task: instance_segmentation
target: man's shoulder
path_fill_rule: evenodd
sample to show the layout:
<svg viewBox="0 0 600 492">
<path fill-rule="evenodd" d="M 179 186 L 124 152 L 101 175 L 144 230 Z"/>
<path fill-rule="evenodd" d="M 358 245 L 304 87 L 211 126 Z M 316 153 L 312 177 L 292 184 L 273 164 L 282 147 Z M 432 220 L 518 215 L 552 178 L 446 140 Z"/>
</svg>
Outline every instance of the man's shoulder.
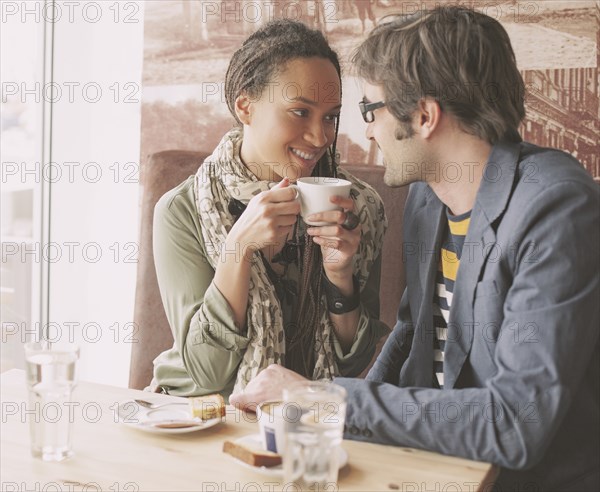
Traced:
<svg viewBox="0 0 600 492">
<path fill-rule="evenodd" d="M 526 188 L 532 192 L 536 189 L 543 190 L 556 184 L 570 182 L 579 184 L 585 187 L 597 187 L 591 176 L 577 159 L 566 152 L 553 148 L 540 147 L 524 141 L 521 145 L 516 179 L 517 186 Z"/>
<path fill-rule="evenodd" d="M 555 227 L 562 221 L 584 220 L 581 217 L 598 217 L 600 188 L 580 162 L 568 153 L 552 148 L 546 148 L 523 142 L 520 146 L 520 151 L 514 181 L 510 189 L 502 221 L 506 224 L 512 224 L 507 230 L 511 235 L 518 230 L 529 231 L 533 223 L 540 224 L 548 219 L 558 233 L 560 227 Z"/>
</svg>

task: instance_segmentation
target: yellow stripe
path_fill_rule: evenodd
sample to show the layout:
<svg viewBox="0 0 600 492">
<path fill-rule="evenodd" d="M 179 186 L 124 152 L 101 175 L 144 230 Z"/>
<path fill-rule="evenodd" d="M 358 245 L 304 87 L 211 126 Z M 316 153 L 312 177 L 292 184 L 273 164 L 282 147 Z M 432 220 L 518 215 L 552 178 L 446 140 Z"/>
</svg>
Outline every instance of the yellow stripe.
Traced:
<svg viewBox="0 0 600 492">
<path fill-rule="evenodd" d="M 442 260 L 442 272 L 444 277 L 451 280 L 455 281 L 460 261 L 459 260 L 455 253 L 446 249 L 442 248 L 441 252 Z"/>
<path fill-rule="evenodd" d="M 470 217 L 469 217 L 459 222 L 448 221 L 451 234 L 456 235 L 462 236 L 466 236 L 470 222 Z"/>
</svg>

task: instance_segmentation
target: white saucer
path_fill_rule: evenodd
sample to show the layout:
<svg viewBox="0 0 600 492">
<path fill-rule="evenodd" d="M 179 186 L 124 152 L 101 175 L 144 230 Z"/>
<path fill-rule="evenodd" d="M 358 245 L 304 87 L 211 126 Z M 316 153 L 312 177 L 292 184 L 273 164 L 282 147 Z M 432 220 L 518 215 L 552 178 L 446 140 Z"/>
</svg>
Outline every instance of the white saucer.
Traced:
<svg viewBox="0 0 600 492">
<path fill-rule="evenodd" d="M 232 456 L 231 457 L 235 462 L 244 467 L 252 470 L 263 475 L 275 477 L 283 477 L 283 466 L 281 465 L 270 467 L 260 466 L 262 467 L 253 466 L 242 461 Z M 240 437 L 234 441 L 236 444 L 240 444 L 250 448 L 263 449 L 259 433 Z M 348 462 L 348 454 L 341 446 L 337 449 L 339 454 L 338 459 L 338 463 L 339 469 L 343 468 Z"/>
<path fill-rule="evenodd" d="M 189 407 L 186 401 L 176 402 L 153 410 L 141 406 L 132 400 L 120 402 L 117 411 L 119 422 L 129 427 L 139 430 L 151 433 L 170 434 L 177 434 L 194 432 L 214 426 L 221 422 L 222 418 L 217 418 L 204 421 L 197 418 L 192 418 L 190 412 Z"/>
</svg>

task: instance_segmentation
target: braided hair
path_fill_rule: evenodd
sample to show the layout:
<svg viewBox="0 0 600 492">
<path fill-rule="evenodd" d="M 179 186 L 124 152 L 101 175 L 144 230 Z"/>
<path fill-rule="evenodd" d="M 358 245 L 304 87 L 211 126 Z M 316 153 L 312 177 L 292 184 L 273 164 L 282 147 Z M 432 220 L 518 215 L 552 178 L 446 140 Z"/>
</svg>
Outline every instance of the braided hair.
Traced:
<svg viewBox="0 0 600 492">
<path fill-rule="evenodd" d="M 285 19 L 271 21 L 248 37 L 231 58 L 225 77 L 224 91 L 228 108 L 238 125 L 242 125 L 235 111 L 235 101 L 240 94 L 245 93 L 248 97 L 258 99 L 274 78 L 285 70 L 288 63 L 296 59 L 317 57 L 329 60 L 334 66 L 340 78 L 340 92 L 341 90 L 341 68 L 337 54 L 329 45 L 321 31 L 311 29 L 301 22 Z M 324 162 L 320 161 L 312 175 L 325 176 L 332 176 L 336 175 L 335 162 L 336 143 L 339 126 L 338 120 L 335 130 L 335 139 L 329 150 L 329 159 Z M 330 169 L 321 169 L 322 165 L 326 165 Z"/>
<path fill-rule="evenodd" d="M 242 92 L 251 98 L 259 98 L 275 77 L 284 72 L 288 63 L 296 59 L 317 57 L 329 60 L 334 66 L 340 79 L 339 87 L 341 92 L 341 69 L 338 57 L 320 31 L 311 29 L 300 22 L 287 19 L 278 19 L 270 22 L 249 36 L 231 58 L 225 77 L 225 95 L 228 108 L 239 126 L 241 123 L 235 112 L 235 101 Z M 286 341 L 286 366 L 291 369 L 307 377 L 311 378 L 316 358 L 315 349 L 315 332 L 322 316 L 322 306 L 321 302 L 323 275 L 321 250 L 306 233 L 301 237 L 297 226 L 294 233 L 294 242 L 305 246 L 297 249 L 296 258 L 300 271 L 300 277 L 298 297 L 294 315 L 295 322 L 285 327 Z M 313 176 L 337 177 L 336 144 L 340 121 L 336 121 L 334 141 L 326 154 L 322 157 L 313 170 Z"/>
</svg>

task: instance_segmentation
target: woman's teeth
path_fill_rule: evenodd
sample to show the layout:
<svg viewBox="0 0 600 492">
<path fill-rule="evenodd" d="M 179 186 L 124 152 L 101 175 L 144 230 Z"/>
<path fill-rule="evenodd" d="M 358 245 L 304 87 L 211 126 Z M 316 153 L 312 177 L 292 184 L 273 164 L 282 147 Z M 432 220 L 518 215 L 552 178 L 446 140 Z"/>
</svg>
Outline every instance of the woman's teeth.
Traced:
<svg viewBox="0 0 600 492">
<path fill-rule="evenodd" d="M 309 154 L 293 148 L 291 150 L 293 153 L 306 160 L 313 160 L 317 157 L 317 153 Z"/>
</svg>

